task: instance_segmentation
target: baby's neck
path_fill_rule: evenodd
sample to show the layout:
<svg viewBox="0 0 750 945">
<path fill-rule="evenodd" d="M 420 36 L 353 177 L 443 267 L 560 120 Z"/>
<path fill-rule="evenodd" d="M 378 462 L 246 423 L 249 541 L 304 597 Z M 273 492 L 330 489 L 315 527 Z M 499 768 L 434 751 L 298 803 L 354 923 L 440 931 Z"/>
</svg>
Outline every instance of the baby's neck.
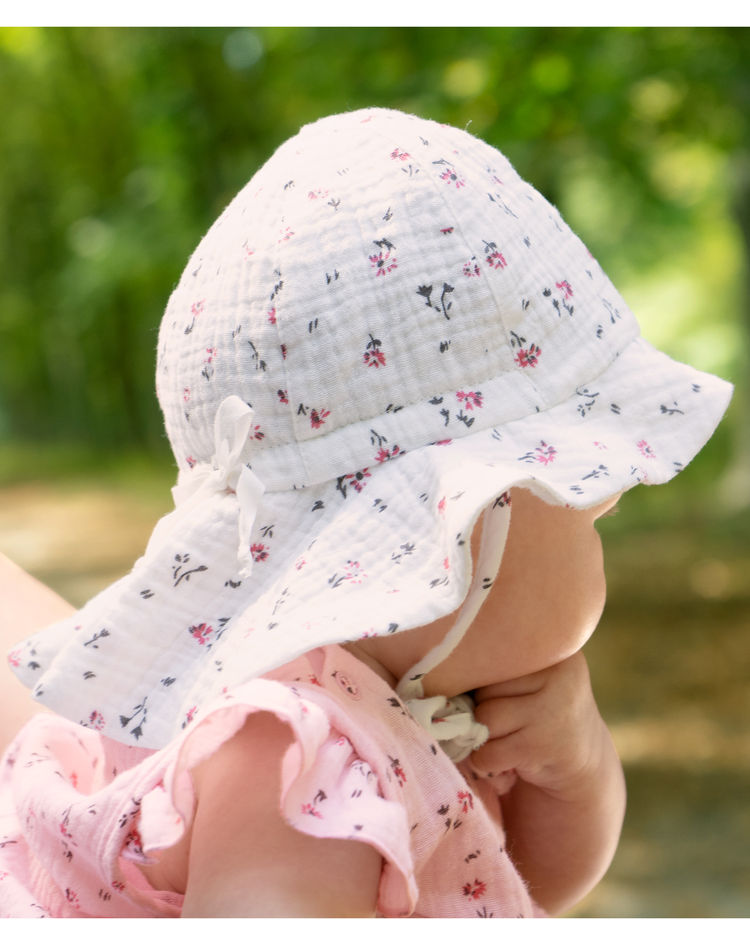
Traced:
<svg viewBox="0 0 750 945">
<path fill-rule="evenodd" d="M 398 681 L 397 677 L 378 659 L 361 646 L 361 640 L 349 643 L 343 644 L 343 648 L 353 655 L 358 660 L 366 665 L 371 669 L 379 676 L 386 681 L 391 688 L 395 688 Z"/>
<path fill-rule="evenodd" d="M 454 622 L 454 615 L 449 615 L 431 624 L 393 635 L 367 638 L 345 644 L 345 648 L 379 675 L 393 688 L 429 651 L 441 641 Z M 465 691 L 457 676 L 454 682 L 450 669 L 450 655 L 441 665 L 441 685 L 447 685 L 452 691 L 439 693 L 447 696 L 456 695 Z"/>
</svg>

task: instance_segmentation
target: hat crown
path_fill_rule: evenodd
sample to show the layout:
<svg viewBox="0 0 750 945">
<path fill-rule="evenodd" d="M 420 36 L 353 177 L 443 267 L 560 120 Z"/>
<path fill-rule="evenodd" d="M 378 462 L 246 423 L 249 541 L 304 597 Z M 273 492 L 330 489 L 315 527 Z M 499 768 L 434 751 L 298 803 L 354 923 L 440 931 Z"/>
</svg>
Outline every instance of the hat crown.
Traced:
<svg viewBox="0 0 750 945">
<path fill-rule="evenodd" d="M 255 419 L 245 456 L 272 489 L 308 485 L 359 471 L 412 449 L 529 415 L 563 401 L 606 368 L 638 330 L 630 311 L 590 254 L 543 196 L 519 177 L 504 155 L 466 132 L 391 110 L 373 109 L 320 119 L 283 144 L 229 205 L 197 247 L 168 305 L 161 329 L 157 384 L 168 433 L 180 466 L 210 459 L 214 416 L 223 398 L 234 393 L 254 408 Z"/>
</svg>

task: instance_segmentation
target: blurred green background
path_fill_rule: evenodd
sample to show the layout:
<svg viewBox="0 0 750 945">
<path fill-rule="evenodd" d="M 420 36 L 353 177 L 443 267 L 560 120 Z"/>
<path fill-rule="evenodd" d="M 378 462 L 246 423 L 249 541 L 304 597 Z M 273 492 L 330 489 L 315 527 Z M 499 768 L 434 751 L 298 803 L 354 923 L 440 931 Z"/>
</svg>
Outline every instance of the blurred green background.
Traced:
<svg viewBox="0 0 750 945">
<path fill-rule="evenodd" d="M 738 389 L 726 420 L 703 454 L 670 486 L 626 495 L 620 515 L 604 523 L 610 590 L 608 611 L 588 650 L 597 694 L 625 762 L 631 801 L 620 851 L 606 880 L 577 911 L 578 915 L 750 916 L 750 698 L 750 424 L 750 30 L 737 28 L 268 28 L 3 28 L 0 36 L 0 548 L 76 603 L 128 568 L 156 519 L 168 508 L 172 466 L 153 389 L 156 335 L 162 310 L 189 254 L 212 221 L 275 147 L 305 123 L 325 114 L 370 105 L 396 107 L 465 128 L 497 145 L 578 231 L 640 318 L 645 336 L 673 356 L 732 379 Z"/>
</svg>

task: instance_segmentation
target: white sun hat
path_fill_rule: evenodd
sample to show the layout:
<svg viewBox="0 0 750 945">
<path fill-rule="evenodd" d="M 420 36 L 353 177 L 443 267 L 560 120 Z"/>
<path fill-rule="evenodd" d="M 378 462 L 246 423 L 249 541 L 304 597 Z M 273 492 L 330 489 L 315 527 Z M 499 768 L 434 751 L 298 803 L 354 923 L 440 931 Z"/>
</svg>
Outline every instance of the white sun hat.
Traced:
<svg viewBox="0 0 750 945">
<path fill-rule="evenodd" d="M 418 667 L 422 673 L 456 645 L 497 572 L 509 517 L 507 490 L 522 485 L 552 504 L 588 508 L 641 482 L 664 483 L 684 467 L 709 439 L 731 399 L 730 384 L 667 358 L 641 338 L 635 317 L 590 254 L 549 203 L 519 176 L 501 153 L 468 133 L 395 111 L 372 109 L 323 118 L 286 141 L 229 205 L 199 244 L 169 302 L 160 331 L 156 385 L 179 470 L 175 511 L 159 523 L 145 553 L 127 576 L 97 596 L 73 616 L 37 634 L 10 655 L 15 671 L 42 703 L 120 741 L 156 749 L 165 744 L 223 690 L 268 671 L 317 646 L 409 630 L 465 606 L 446 644 Z M 472 563 L 468 538 L 483 510 L 488 521 L 478 562 Z M 408 674 L 398 690 L 406 699 L 419 694 L 419 671 Z"/>
</svg>

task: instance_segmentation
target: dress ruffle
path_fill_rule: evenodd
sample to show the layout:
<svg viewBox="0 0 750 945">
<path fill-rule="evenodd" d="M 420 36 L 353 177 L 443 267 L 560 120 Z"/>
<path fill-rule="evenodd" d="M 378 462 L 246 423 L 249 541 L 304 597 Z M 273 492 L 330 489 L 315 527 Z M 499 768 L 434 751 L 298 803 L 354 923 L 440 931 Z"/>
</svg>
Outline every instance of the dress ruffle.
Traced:
<svg viewBox="0 0 750 945">
<path fill-rule="evenodd" d="M 468 780 L 415 722 L 390 687 L 347 652 L 336 646 L 318 649 L 272 674 L 275 678 L 256 679 L 226 693 L 166 748 L 156 751 L 128 747 L 57 716 L 39 715 L 26 725 L 5 754 L 0 771 L 0 916 L 178 917 L 184 899 L 179 893 L 153 889 L 139 866 L 156 863 L 162 851 L 174 846 L 189 828 L 196 808 L 191 772 L 234 736 L 253 712 L 270 712 L 290 726 L 294 737 L 282 763 L 280 809 L 290 825 L 311 836 L 355 840 L 372 845 L 383 857 L 377 908 L 381 916 L 531 915 L 537 912 L 521 880 L 504 851 L 502 829 L 492 808 L 498 801 L 489 782 Z"/>
</svg>

